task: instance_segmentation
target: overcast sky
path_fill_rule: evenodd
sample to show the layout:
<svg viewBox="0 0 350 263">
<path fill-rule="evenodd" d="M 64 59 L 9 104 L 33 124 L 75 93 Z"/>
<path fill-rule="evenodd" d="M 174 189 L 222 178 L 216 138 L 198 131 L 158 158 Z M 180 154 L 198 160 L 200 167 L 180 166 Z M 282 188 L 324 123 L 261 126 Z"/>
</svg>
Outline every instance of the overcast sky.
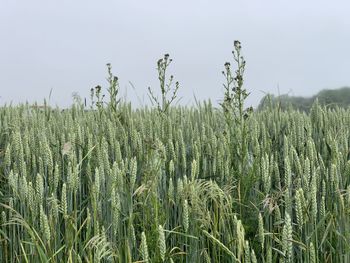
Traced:
<svg viewBox="0 0 350 263">
<path fill-rule="evenodd" d="M 251 1 L 192 1 L 188 0 L 106 1 L 88 0 L 32 1 L 0 0 L 0 104 L 12 102 L 41 101 L 52 91 L 51 103 L 66 107 L 72 102 L 72 93 L 77 92 L 83 97 L 89 97 L 89 89 L 99 84 L 106 88 L 106 63 L 110 62 L 113 67 L 113 73 L 119 77 L 123 95 L 135 105 L 149 103 L 147 92 L 148 85 L 158 92 L 156 61 L 167 52 L 174 60 L 169 70 L 181 84 L 179 95 L 183 104 L 194 103 L 194 95 L 201 100 L 211 98 L 213 102 L 219 102 L 223 95 L 223 77 L 221 73 L 225 61 L 232 61 L 233 40 L 237 39 L 241 41 L 245 58 L 247 62 L 245 87 L 251 94 L 248 103 L 256 106 L 264 93 L 299 95 L 309 96 L 325 88 L 335 88 L 350 85 L 350 5 L 348 1 L 299 0 Z M 135 90 L 130 86 L 129 81 L 135 86 Z"/>
</svg>

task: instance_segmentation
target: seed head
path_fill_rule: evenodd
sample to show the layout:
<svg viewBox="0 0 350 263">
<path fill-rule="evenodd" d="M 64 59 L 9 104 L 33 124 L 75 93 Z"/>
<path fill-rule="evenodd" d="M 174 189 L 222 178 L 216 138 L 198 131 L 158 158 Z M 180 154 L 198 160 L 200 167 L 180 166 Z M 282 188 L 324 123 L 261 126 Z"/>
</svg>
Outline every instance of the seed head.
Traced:
<svg viewBox="0 0 350 263">
<path fill-rule="evenodd" d="M 241 49 L 241 45 L 240 41 L 236 40 L 234 42 L 234 47 L 237 49 Z"/>
<path fill-rule="evenodd" d="M 160 225 L 159 224 L 158 233 L 159 235 L 158 242 L 160 254 L 162 261 L 166 260 L 165 259 L 166 250 L 166 246 L 165 235 L 163 227 Z"/>
</svg>

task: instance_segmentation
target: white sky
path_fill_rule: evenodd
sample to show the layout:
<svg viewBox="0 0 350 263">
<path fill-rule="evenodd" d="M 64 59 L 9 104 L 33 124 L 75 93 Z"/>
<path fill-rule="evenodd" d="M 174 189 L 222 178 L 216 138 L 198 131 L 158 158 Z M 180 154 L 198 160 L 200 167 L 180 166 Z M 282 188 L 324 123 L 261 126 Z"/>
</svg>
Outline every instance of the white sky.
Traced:
<svg viewBox="0 0 350 263">
<path fill-rule="evenodd" d="M 168 52 L 174 60 L 170 70 L 181 85 L 180 94 L 183 104 L 194 103 L 193 93 L 200 100 L 211 98 L 213 102 L 218 102 L 223 96 L 223 77 L 221 73 L 225 61 L 232 61 L 231 52 L 234 39 L 240 39 L 247 64 L 245 86 L 251 94 L 248 103 L 256 106 L 265 92 L 309 96 L 325 88 L 335 88 L 350 85 L 350 1 L 301 0 L 287 1 L 280 0 L 228 1 L 150 0 L 146 1 L 76 0 L 36 1 L 0 0 L 0 104 L 12 102 L 41 101 L 53 90 L 51 103 L 66 107 L 72 103 L 72 92 L 77 92 L 83 97 L 89 97 L 89 89 L 99 84 L 106 88 L 106 63 L 112 63 L 114 74 L 119 77 L 123 92 L 134 105 L 140 105 L 137 95 L 143 103 L 150 103 L 146 93 L 148 85 L 158 91 L 156 60 Z M 131 88 L 129 80 L 135 85 L 136 91 Z"/>
</svg>

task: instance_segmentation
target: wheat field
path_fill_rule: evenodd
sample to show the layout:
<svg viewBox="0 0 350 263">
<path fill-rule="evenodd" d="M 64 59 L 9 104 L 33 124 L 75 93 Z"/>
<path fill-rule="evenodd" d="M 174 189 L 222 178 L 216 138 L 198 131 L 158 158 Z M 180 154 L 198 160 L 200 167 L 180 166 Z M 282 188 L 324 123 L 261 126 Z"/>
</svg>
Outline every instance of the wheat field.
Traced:
<svg viewBox="0 0 350 263">
<path fill-rule="evenodd" d="M 224 107 L 214 107 L 209 100 L 193 106 L 174 106 L 165 96 L 158 107 L 133 108 L 131 104 L 117 100 L 117 79 L 111 77 L 109 93 L 111 101 L 103 105 L 100 100 L 100 87 L 94 90 L 95 105 L 91 108 L 77 101 L 68 109 L 32 106 L 28 104 L 1 106 L 0 114 L 0 262 L 239 262 L 244 263 L 267 262 L 311 262 L 350 262 L 350 109 L 328 109 L 315 102 L 309 114 L 291 109 L 284 111 L 275 106 L 254 112 L 243 108 L 244 99 L 248 96 L 242 88 L 240 66 L 238 60 L 238 72 L 231 73 L 230 64 L 225 64 L 226 91 Z M 162 91 L 167 91 L 164 68 L 168 58 L 164 57 L 158 65 Z"/>
</svg>

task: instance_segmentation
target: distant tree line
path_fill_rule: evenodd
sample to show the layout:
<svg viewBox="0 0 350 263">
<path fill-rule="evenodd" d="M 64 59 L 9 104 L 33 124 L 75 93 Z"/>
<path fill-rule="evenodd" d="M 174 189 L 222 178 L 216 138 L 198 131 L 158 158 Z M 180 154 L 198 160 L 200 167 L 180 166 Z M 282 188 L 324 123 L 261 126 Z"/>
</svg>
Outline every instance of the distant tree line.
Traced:
<svg viewBox="0 0 350 263">
<path fill-rule="evenodd" d="M 269 94 L 265 95 L 261 100 L 258 107 L 258 110 L 261 110 L 267 107 L 272 106 L 277 106 L 283 109 L 293 108 L 298 109 L 301 111 L 308 112 L 316 99 L 317 99 L 320 104 L 328 107 L 333 108 L 337 106 L 347 108 L 350 104 L 350 87 L 344 87 L 332 90 L 328 89 L 323 90 L 311 97 L 291 96 L 284 94 L 285 95 L 276 96 Z"/>
</svg>

